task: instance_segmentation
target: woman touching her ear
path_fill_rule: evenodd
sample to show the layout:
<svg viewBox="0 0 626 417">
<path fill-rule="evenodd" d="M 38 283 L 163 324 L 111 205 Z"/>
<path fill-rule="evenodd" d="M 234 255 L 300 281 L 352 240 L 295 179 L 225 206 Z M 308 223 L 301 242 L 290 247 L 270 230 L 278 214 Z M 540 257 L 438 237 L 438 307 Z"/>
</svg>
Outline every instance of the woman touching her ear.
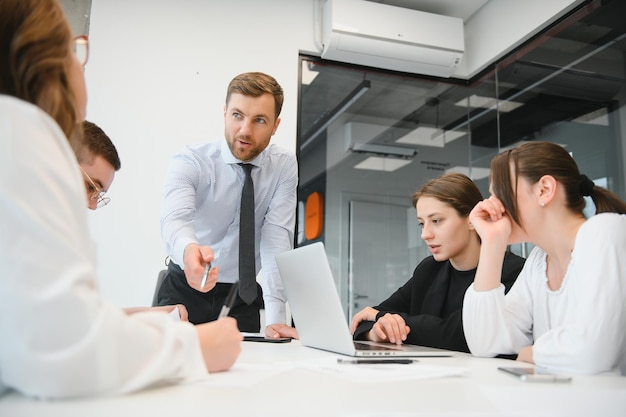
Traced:
<svg viewBox="0 0 626 417">
<path fill-rule="evenodd" d="M 518 353 L 518 360 L 532 363 L 557 372 L 593 374 L 613 369 L 626 360 L 626 203 L 613 193 L 595 185 L 587 176 L 581 175 L 575 161 L 563 147 L 550 142 L 530 142 L 496 156 L 491 163 L 491 197 L 477 204 L 469 216 L 482 240 L 480 260 L 474 283 L 466 293 L 463 312 L 464 331 L 472 354 L 479 356 L 493 356 L 498 353 Z M 517 281 L 505 297 L 500 280 L 501 255 L 509 243 L 530 242 L 536 246 L 531 252 Z M 586 219 L 584 215 L 585 195 L 592 198 L 598 214 Z"/>
</svg>

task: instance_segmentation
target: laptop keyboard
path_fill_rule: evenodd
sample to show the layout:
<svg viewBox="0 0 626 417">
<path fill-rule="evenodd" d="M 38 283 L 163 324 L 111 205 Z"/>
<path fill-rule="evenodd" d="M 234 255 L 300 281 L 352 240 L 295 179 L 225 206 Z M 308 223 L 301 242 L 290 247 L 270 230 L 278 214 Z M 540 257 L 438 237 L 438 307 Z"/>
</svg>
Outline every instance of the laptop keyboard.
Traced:
<svg viewBox="0 0 626 417">
<path fill-rule="evenodd" d="M 396 351 L 399 349 L 393 346 L 371 345 L 371 344 L 354 341 L 354 345 L 357 350 L 361 350 L 366 351 L 370 350 L 373 351 L 386 351 L 384 350 L 392 351 Z"/>
</svg>

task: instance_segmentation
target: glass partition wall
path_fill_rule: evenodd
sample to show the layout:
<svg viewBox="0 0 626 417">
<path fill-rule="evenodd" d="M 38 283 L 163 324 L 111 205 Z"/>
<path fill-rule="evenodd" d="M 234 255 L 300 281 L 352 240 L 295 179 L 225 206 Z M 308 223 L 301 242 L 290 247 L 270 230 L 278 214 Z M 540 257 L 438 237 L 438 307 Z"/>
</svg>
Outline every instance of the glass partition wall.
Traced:
<svg viewBox="0 0 626 417">
<path fill-rule="evenodd" d="M 429 253 L 421 238 L 410 196 L 425 181 L 448 171 L 463 172 L 477 183 L 484 196 L 488 196 L 489 165 L 492 157 L 503 150 L 527 141 L 549 141 L 561 144 L 574 156 L 583 173 L 625 198 L 625 163 L 626 27 L 626 2 L 615 0 L 591 2 L 488 69 L 474 80 L 438 79 L 337 63 L 301 55 L 301 85 L 299 101 L 299 159 L 300 173 L 297 246 L 324 241 L 347 318 L 365 306 L 378 304 L 410 278 L 415 267 Z M 517 245 L 512 250 L 523 255 L 528 254 L 529 246 Z"/>
</svg>

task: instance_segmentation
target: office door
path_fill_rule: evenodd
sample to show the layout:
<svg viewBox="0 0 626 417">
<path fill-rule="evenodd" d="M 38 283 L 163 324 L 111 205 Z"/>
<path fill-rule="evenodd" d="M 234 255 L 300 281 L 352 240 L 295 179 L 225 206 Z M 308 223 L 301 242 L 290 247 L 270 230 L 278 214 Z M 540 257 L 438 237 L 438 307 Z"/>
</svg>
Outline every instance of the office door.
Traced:
<svg viewBox="0 0 626 417">
<path fill-rule="evenodd" d="M 408 205 L 392 204 L 381 202 L 368 202 L 352 200 L 350 204 L 350 228 L 348 271 L 349 286 L 348 291 L 348 310 L 349 318 L 366 306 L 374 306 L 384 300 L 409 279 L 413 270 L 417 264 L 419 245 L 418 227 L 414 209 Z"/>
</svg>

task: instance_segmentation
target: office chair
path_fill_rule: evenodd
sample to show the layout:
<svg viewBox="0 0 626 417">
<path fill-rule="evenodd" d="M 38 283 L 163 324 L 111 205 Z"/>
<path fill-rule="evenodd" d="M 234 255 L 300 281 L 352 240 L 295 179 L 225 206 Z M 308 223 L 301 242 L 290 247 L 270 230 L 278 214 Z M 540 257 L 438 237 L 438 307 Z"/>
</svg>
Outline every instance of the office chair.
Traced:
<svg viewBox="0 0 626 417">
<path fill-rule="evenodd" d="M 168 270 L 164 269 L 165 270 L 161 270 L 158 274 L 157 280 L 154 292 L 152 304 L 153 307 L 158 305 L 158 293 L 161 286 L 167 274 Z"/>
</svg>

